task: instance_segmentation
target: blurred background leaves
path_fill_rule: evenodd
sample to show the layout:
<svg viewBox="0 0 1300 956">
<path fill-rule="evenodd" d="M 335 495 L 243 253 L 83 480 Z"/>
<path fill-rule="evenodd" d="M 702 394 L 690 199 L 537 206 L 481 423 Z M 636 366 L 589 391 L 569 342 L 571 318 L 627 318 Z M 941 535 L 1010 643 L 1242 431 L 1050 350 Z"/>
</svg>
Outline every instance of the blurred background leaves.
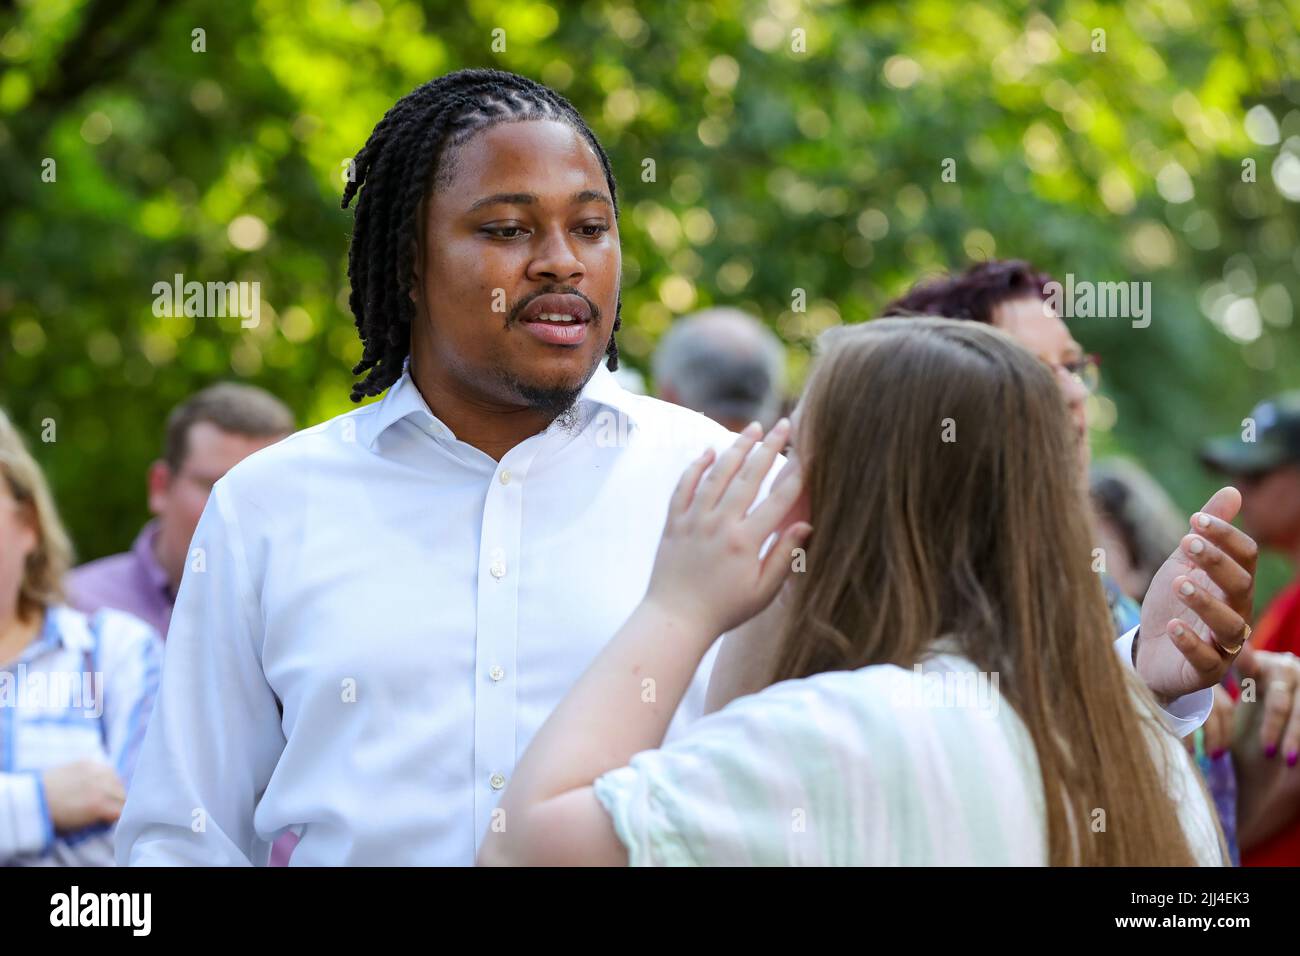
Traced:
<svg viewBox="0 0 1300 956">
<path fill-rule="evenodd" d="M 1205 435 L 1235 430 L 1257 399 L 1299 383 L 1297 204 L 1300 200 L 1300 15 L 1298 0 L 1066 0 L 1036 4 L 923 0 L 899 5 L 822 2 L 496 3 L 343 2 L 30 0 L 0 4 L 0 397 L 46 467 L 83 559 L 126 548 L 145 517 L 145 467 L 158 454 L 166 411 L 196 389 L 222 378 L 252 381 L 285 398 L 305 425 L 348 409 L 349 370 L 360 352 L 346 303 L 346 249 L 352 215 L 338 208 L 347 162 L 394 100 L 431 77 L 459 67 L 497 65 L 555 86 L 586 115 L 613 158 L 623 201 L 625 363 L 645 371 L 654 344 L 677 315 L 710 304 L 736 304 L 765 318 L 790 345 L 793 382 L 803 379 L 811 340 L 827 325 L 867 320 L 913 280 L 986 257 L 1025 257 L 1060 277 L 1153 283 L 1151 327 L 1113 319 L 1074 319 L 1074 335 L 1103 358 L 1104 386 L 1093 407 L 1095 454 L 1128 454 L 1143 462 L 1189 511 L 1214 487 L 1191 453 Z M 185 280 L 261 282 L 262 324 L 246 330 L 237 318 L 155 317 L 153 283 Z M 1283 579 L 1277 562 L 1265 571 L 1264 593 Z M 43 420 L 55 420 L 57 441 L 39 442 Z M 791 311 L 793 289 L 806 290 L 807 311 Z M 940 179 L 945 160 L 955 160 L 955 183 Z M 493 30 L 504 30 L 505 51 L 493 52 Z M 50 158 L 57 178 L 41 179 Z"/>
</svg>

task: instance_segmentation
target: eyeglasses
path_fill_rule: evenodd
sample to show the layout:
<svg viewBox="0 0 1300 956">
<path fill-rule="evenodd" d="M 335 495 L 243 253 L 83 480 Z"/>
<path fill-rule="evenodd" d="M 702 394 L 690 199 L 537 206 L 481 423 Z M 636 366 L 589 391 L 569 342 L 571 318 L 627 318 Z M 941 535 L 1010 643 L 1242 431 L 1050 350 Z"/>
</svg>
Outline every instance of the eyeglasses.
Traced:
<svg viewBox="0 0 1300 956">
<path fill-rule="evenodd" d="M 1059 374 L 1064 373 L 1076 382 L 1084 387 L 1089 394 L 1095 393 L 1099 387 L 1100 381 L 1099 357 L 1094 354 L 1088 354 L 1068 363 L 1048 363 L 1053 370 Z"/>
</svg>

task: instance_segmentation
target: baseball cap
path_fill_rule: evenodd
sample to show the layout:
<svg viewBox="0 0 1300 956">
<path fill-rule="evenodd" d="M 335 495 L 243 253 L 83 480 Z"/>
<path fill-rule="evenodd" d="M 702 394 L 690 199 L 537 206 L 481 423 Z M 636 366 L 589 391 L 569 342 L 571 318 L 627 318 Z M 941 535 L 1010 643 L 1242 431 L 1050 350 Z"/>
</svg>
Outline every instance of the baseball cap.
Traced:
<svg viewBox="0 0 1300 956">
<path fill-rule="evenodd" d="M 1247 441 L 1243 434 L 1214 438 L 1204 444 L 1199 452 L 1202 462 L 1214 469 L 1227 475 L 1247 475 L 1268 471 L 1290 462 L 1300 463 L 1300 391 L 1283 394 L 1261 402 L 1251 412 L 1249 417 L 1254 421 L 1254 441 Z"/>
</svg>

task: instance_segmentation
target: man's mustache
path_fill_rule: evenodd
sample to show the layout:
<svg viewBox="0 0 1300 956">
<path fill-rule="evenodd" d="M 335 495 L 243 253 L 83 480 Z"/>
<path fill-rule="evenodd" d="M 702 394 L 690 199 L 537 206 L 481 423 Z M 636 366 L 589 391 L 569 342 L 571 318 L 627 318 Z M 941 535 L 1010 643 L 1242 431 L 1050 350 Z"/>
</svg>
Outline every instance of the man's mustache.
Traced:
<svg viewBox="0 0 1300 956">
<path fill-rule="evenodd" d="M 591 324 L 598 325 L 602 314 L 598 306 L 577 288 L 566 286 L 562 287 L 547 287 L 526 296 L 512 307 L 507 318 L 507 325 L 514 325 L 522 312 L 530 303 L 540 296 L 550 294 L 565 294 L 577 296 L 585 302 L 590 312 Z"/>
</svg>

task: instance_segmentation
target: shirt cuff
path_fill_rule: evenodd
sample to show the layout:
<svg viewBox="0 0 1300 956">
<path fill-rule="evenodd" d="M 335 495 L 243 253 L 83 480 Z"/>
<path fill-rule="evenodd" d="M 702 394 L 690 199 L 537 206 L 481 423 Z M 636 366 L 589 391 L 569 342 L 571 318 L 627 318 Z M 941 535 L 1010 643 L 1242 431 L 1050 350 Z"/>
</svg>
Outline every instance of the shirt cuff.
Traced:
<svg viewBox="0 0 1300 956">
<path fill-rule="evenodd" d="M 1161 715 L 1167 729 L 1178 737 L 1185 737 L 1201 727 L 1208 718 L 1213 706 L 1213 688 L 1205 688 L 1172 700 L 1167 706 L 1161 707 Z M 1132 646 L 1139 627 L 1134 627 L 1115 641 L 1113 646 L 1127 668 L 1134 669 Z"/>
<path fill-rule="evenodd" d="M 34 772 L 7 774 L 7 786 L 0 787 L 0 798 L 7 796 L 10 805 L 8 809 L 14 831 L 9 835 L 12 851 L 19 855 L 33 854 L 44 855 L 53 845 L 55 834 L 42 780 L 39 774 Z"/>
</svg>

